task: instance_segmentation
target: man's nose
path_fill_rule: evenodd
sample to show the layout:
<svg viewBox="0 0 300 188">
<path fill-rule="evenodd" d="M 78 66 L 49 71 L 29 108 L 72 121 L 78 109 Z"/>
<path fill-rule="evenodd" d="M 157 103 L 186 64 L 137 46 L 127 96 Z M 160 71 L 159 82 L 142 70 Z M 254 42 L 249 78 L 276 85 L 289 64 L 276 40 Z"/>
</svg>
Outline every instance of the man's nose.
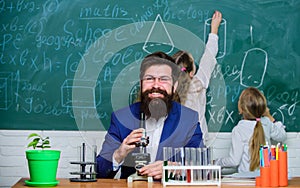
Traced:
<svg viewBox="0 0 300 188">
<path fill-rule="evenodd" d="M 160 87 L 161 84 L 160 79 L 159 77 L 158 77 L 154 79 L 153 86 L 157 88 Z"/>
</svg>

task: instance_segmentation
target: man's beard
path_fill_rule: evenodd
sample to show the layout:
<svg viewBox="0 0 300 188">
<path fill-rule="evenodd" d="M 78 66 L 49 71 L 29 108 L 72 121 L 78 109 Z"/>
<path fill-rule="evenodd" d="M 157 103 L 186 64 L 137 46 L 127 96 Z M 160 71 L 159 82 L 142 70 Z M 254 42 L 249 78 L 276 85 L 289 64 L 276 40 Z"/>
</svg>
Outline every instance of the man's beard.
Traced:
<svg viewBox="0 0 300 188">
<path fill-rule="evenodd" d="M 141 112 L 144 112 L 147 118 L 151 117 L 156 119 L 157 120 L 162 117 L 165 117 L 170 111 L 172 107 L 172 102 L 173 92 L 170 96 L 166 91 L 156 88 L 152 88 L 151 90 L 147 90 L 141 94 Z M 150 98 L 147 96 L 151 93 L 159 93 L 164 95 L 164 97 L 162 98 Z"/>
</svg>

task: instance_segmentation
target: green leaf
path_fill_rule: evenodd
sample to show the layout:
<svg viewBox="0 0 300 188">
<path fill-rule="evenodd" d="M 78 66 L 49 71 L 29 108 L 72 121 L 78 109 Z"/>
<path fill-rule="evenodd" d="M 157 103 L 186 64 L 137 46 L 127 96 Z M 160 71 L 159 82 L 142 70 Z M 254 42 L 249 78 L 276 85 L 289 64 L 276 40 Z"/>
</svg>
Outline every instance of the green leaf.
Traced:
<svg viewBox="0 0 300 188">
<path fill-rule="evenodd" d="M 44 142 L 43 140 L 43 144 L 50 144 L 50 141 L 49 140 L 45 140 Z"/>
<path fill-rule="evenodd" d="M 38 143 L 39 138 L 37 141 L 36 139 L 34 140 L 33 141 L 29 143 L 27 147 L 30 148 L 28 147 L 33 147 L 35 149 Z"/>
<path fill-rule="evenodd" d="M 33 147 L 34 149 L 39 148 L 43 148 L 41 149 L 47 148 L 51 148 L 50 144 L 49 137 L 44 138 L 38 134 L 37 133 L 33 133 L 29 135 L 27 139 L 32 138 L 34 139 L 26 146 L 29 147 Z"/>
<path fill-rule="evenodd" d="M 32 133 L 26 138 L 28 139 L 34 137 L 38 136 L 36 137 L 42 137 L 38 134 L 36 133 Z"/>
<path fill-rule="evenodd" d="M 40 140 L 40 138 L 34 138 L 34 140 L 33 141 L 38 143 Z"/>
</svg>

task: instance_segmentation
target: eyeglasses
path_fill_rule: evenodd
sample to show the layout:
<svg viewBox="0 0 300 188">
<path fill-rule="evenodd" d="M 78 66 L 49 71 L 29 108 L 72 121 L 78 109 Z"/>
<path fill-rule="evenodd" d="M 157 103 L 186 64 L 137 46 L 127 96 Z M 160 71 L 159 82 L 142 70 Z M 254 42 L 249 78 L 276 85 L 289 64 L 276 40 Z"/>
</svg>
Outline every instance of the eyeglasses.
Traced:
<svg viewBox="0 0 300 188">
<path fill-rule="evenodd" d="M 142 82 L 149 83 L 154 83 L 156 80 L 157 78 L 158 82 L 163 83 L 170 83 L 172 80 L 172 78 L 168 76 L 165 76 L 155 77 L 151 75 L 149 75 L 145 76 L 142 80 L 144 81 Z"/>
</svg>

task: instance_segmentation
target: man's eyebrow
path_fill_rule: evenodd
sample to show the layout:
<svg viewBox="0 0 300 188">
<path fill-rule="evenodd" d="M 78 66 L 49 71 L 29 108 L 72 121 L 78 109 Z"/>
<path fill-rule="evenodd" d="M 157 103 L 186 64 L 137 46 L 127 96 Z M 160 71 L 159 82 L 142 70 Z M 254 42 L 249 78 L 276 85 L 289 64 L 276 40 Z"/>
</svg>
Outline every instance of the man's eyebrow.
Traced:
<svg viewBox="0 0 300 188">
<path fill-rule="evenodd" d="M 167 75 L 160 75 L 156 76 L 148 74 L 143 76 L 145 77 L 149 76 L 147 77 L 152 77 L 159 78 L 157 77 L 161 78 L 162 77 L 166 77 L 171 78 L 171 76 Z"/>
</svg>

